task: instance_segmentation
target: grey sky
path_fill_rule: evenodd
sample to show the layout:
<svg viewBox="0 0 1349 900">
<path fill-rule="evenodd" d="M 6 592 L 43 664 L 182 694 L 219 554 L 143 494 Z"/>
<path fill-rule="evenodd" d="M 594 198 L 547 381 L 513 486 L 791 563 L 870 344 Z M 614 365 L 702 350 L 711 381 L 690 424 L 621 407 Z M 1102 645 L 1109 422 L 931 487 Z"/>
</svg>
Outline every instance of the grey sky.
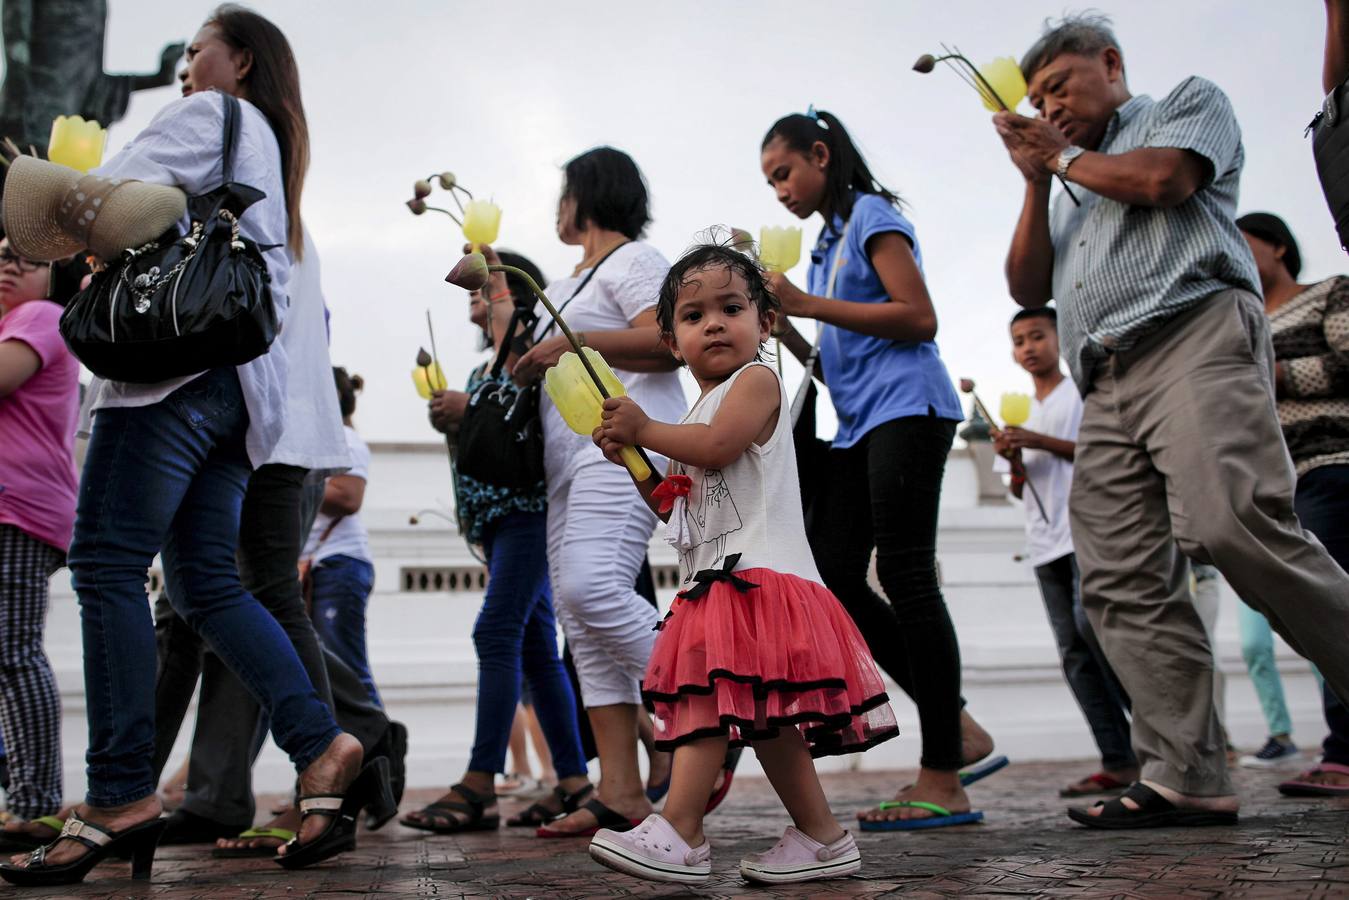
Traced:
<svg viewBox="0 0 1349 900">
<path fill-rule="evenodd" d="M 909 71 L 912 60 L 941 41 L 958 44 L 975 62 L 1021 53 L 1062 5 L 1002 2 L 777 2 L 768 3 L 524 2 L 468 3 L 259 0 L 251 5 L 285 30 L 298 56 L 314 150 L 303 210 L 321 254 L 333 326 L 333 359 L 367 378 L 356 422 L 368 440 L 432 438 L 409 375 L 418 346 L 426 344 L 425 309 L 433 310 L 441 360 L 456 387 L 479 357 L 466 322 L 464 294 L 442 282 L 463 241 L 451 221 L 440 216 L 415 218 L 403 207 L 415 178 L 447 168 L 478 194 L 493 196 L 504 209 L 500 244 L 530 255 L 551 278 L 569 273 L 580 253 L 557 242 L 552 231 L 561 162 L 592 146 L 608 142 L 633 154 L 650 182 L 655 219 L 648 238 L 671 260 L 708 224 L 791 225 L 758 170 L 758 142 L 772 120 L 813 103 L 842 117 L 883 182 L 901 193 L 916 225 L 940 322 L 939 344 L 952 376 L 974 376 L 990 405 L 1002 389 L 1027 389 L 1027 378 L 1010 361 L 1004 323 L 1014 311 L 1002 274 L 1003 257 L 1021 198 L 1021 184 L 974 93 L 944 69 L 923 77 Z M 1283 214 L 1303 245 L 1304 282 L 1345 270 L 1302 131 L 1320 105 L 1321 4 L 1134 0 L 1111 7 L 1132 91 L 1160 97 L 1187 74 L 1205 75 L 1228 91 L 1243 127 L 1247 157 L 1240 210 L 1267 209 Z M 163 41 L 190 37 L 215 4 L 196 1 L 111 0 L 106 66 L 112 71 L 148 68 Z M 135 95 L 129 114 L 109 137 L 114 152 L 177 93 L 169 89 Z M 804 224 L 807 249 L 819 226 L 816 218 Z M 804 264 L 791 274 L 802 285 Z"/>
</svg>

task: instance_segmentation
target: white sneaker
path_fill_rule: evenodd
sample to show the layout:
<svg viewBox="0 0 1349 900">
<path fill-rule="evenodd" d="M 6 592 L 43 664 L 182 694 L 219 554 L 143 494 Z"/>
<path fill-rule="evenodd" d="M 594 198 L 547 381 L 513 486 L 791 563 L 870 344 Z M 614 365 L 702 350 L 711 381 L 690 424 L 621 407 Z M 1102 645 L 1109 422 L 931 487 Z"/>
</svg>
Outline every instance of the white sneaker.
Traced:
<svg viewBox="0 0 1349 900">
<path fill-rule="evenodd" d="M 602 829 L 595 834 L 589 847 L 590 856 L 602 865 L 623 873 L 647 880 L 699 885 L 709 881 L 711 869 L 711 848 L 706 839 L 698 848 L 690 847 L 667 820 L 654 812 L 635 828 L 624 832 Z"/>
<path fill-rule="evenodd" d="M 860 871 L 860 855 L 853 836 L 847 832 L 829 846 L 816 841 L 790 825 L 780 840 L 767 852 L 746 857 L 741 861 L 740 873 L 747 881 L 778 884 L 847 876 Z"/>
</svg>

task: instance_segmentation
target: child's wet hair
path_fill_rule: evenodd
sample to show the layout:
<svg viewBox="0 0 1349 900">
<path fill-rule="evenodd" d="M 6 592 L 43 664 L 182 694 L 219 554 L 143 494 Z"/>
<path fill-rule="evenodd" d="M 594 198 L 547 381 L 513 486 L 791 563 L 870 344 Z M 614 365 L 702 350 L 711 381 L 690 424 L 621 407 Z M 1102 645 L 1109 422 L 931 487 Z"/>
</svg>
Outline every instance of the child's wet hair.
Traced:
<svg viewBox="0 0 1349 900">
<path fill-rule="evenodd" d="M 738 273 L 746 283 L 748 301 L 758 309 L 760 316 L 781 310 L 780 302 L 769 287 L 764 277 L 764 270 L 758 261 L 739 249 L 736 236 L 732 235 L 728 240 L 699 243 L 687 250 L 671 267 L 660 288 L 657 305 L 657 322 L 662 336 L 673 338 L 675 307 L 681 290 L 685 287 L 699 282 L 701 274 L 715 270 L 725 270 L 729 278 Z M 756 360 L 761 359 L 761 354 L 756 354 Z"/>
</svg>

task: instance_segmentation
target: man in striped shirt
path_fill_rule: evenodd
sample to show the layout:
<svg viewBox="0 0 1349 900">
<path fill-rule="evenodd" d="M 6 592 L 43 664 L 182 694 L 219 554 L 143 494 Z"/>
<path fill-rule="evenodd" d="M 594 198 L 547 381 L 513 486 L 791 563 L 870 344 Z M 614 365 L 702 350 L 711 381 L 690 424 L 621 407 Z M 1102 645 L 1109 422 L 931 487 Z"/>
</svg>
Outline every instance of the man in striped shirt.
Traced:
<svg viewBox="0 0 1349 900">
<path fill-rule="evenodd" d="M 1143 778 L 1118 800 L 1068 814 L 1080 823 L 1102 828 L 1235 824 L 1238 802 L 1228 778 L 1222 733 L 1213 704 L 1213 656 L 1189 593 L 1186 555 L 1215 564 L 1242 597 L 1263 612 L 1292 646 L 1316 663 L 1342 696 L 1349 691 L 1349 577 L 1299 524 L 1293 512 L 1294 471 L 1275 415 L 1272 350 L 1254 261 L 1234 221 L 1243 154 L 1239 127 L 1224 92 L 1201 78 L 1189 77 L 1159 101 L 1129 94 L 1121 50 L 1104 16 L 1079 14 L 1046 31 L 1021 62 L 1037 119 L 999 112 L 994 123 L 1025 182 L 1025 200 L 1006 264 L 1011 295 L 1025 308 L 1057 301 L 1063 354 L 1085 399 L 1069 508 L 1084 605 L 1116 674 L 1133 700 L 1133 739 Z M 1051 177 L 1072 183 L 1050 206 Z"/>
</svg>

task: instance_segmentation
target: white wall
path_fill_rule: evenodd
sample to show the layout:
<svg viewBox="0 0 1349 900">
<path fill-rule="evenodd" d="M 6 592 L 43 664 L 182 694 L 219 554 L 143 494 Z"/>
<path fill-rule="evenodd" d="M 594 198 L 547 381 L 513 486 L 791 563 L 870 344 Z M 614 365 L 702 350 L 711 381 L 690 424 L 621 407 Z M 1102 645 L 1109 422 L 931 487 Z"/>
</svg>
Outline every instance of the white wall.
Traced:
<svg viewBox="0 0 1349 900">
<path fill-rule="evenodd" d="M 482 594 L 474 592 L 406 593 L 400 590 L 400 570 L 422 566 L 464 566 L 473 564 L 462 539 L 443 521 L 428 515 L 418 527 L 408 524 L 409 515 L 425 507 L 451 508 L 449 468 L 440 444 L 390 444 L 375 445 L 365 516 L 376 561 L 376 587 L 370 602 L 369 640 L 374 671 L 390 713 L 408 724 L 411 734 L 408 781 L 414 786 L 445 785 L 462 773 L 472 740 L 477 668 L 470 635 Z M 1012 559 L 1022 546 L 1021 509 L 1010 505 L 977 505 L 975 467 L 964 448 L 952 452 L 944 487 L 939 554 L 946 598 L 960 638 L 968 707 L 997 739 L 999 750 L 1019 760 L 1091 757 L 1095 753 L 1090 735 L 1062 679 L 1050 633 L 1030 568 Z M 78 612 L 65 570 L 55 575 L 47 643 L 63 694 L 64 748 L 69 796 L 82 792 L 85 733 Z M 1226 588 L 1218 628 L 1218 657 L 1227 678 L 1227 724 L 1238 746 L 1258 746 L 1265 736 L 1264 723 L 1240 656 L 1235 598 Z M 1324 732 L 1317 688 L 1307 665 L 1280 642 L 1279 657 L 1298 742 L 1307 749 L 1317 745 Z M 916 766 L 919 748 L 915 710 L 898 690 L 891 691 L 904 735 L 863 755 L 822 760 L 822 768 Z M 285 790 L 293 778 L 284 754 L 269 744 L 255 774 L 258 789 Z M 652 563 L 674 564 L 674 555 L 658 537 L 652 543 Z"/>
</svg>

